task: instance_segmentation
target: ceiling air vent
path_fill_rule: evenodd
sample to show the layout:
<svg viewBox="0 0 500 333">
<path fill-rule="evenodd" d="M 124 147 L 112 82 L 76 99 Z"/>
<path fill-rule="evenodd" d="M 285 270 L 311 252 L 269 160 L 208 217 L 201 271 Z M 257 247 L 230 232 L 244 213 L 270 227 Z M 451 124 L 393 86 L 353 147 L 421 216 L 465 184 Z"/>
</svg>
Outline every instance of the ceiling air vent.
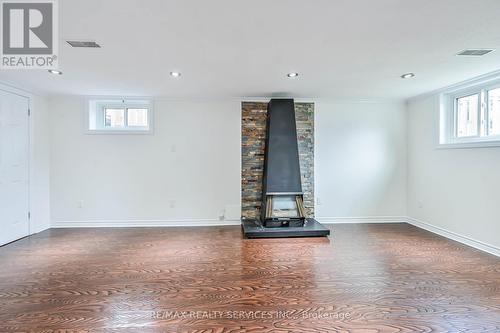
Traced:
<svg viewBox="0 0 500 333">
<path fill-rule="evenodd" d="M 100 48 L 100 45 L 93 41 L 74 41 L 68 40 L 67 43 L 73 47 L 78 48 Z"/>
<path fill-rule="evenodd" d="M 489 53 L 495 51 L 492 49 L 467 49 L 463 51 L 462 51 L 457 54 L 459 56 L 483 56 Z"/>
</svg>

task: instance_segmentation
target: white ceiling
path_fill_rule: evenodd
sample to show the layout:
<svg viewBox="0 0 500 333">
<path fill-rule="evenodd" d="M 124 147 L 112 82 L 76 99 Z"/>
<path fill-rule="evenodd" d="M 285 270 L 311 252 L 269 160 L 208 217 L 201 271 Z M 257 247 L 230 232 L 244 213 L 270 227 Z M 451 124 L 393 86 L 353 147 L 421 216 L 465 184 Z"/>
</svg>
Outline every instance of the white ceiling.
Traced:
<svg viewBox="0 0 500 333">
<path fill-rule="evenodd" d="M 60 68 L 65 75 L 57 76 L 41 71 L 0 70 L 0 80 L 20 85 L 28 89 L 54 94 L 150 95 L 176 97 L 258 97 L 284 95 L 292 97 L 349 98 L 407 98 L 476 76 L 500 69 L 500 0 L 494 0 L 210 0 L 84 0 L 60 0 L 60 39 L 95 40 L 102 45 L 102 49 L 75 49 L 61 41 Z M 455 53 L 467 48 L 494 48 L 498 50 L 483 57 L 456 57 Z M 399 76 L 407 72 L 416 72 L 416 78 L 403 80 Z M 287 79 L 284 74 L 291 71 L 300 72 L 298 79 Z M 171 70 L 182 71 L 182 77 L 176 80 L 168 75 Z"/>
</svg>

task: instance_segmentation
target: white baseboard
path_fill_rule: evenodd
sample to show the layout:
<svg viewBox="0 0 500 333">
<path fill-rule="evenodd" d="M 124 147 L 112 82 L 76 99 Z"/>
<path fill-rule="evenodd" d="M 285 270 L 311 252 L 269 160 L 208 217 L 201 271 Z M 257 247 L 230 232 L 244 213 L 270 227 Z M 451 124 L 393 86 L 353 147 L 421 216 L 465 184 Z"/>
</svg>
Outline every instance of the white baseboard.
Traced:
<svg viewBox="0 0 500 333">
<path fill-rule="evenodd" d="M 179 219 L 175 220 L 102 220 L 60 221 L 54 221 L 51 226 L 53 228 L 85 228 L 108 227 L 189 227 L 212 226 L 218 226 L 239 225 L 241 224 L 240 220 L 229 220 L 207 219 Z"/>
<path fill-rule="evenodd" d="M 196 219 L 178 219 L 174 220 L 81 220 L 53 221 L 51 227 L 54 228 L 82 228 L 89 227 L 93 228 L 100 227 L 187 227 L 212 226 L 241 225 L 240 220 Z M 408 218 L 401 216 L 375 216 L 373 217 L 333 217 L 315 218 L 320 222 L 326 224 L 357 223 L 406 223 Z"/>
<path fill-rule="evenodd" d="M 407 217 L 403 216 L 366 216 L 364 217 L 316 217 L 315 219 L 319 222 L 325 224 L 339 224 L 360 223 L 407 223 Z"/>
<path fill-rule="evenodd" d="M 407 223 L 436 234 L 472 247 L 477 249 L 491 254 L 500 257 L 500 248 L 471 238 L 445 229 L 417 219 L 409 217 L 407 217 Z"/>
<path fill-rule="evenodd" d="M 53 221 L 51 227 L 54 228 L 59 228 L 110 227 L 183 227 L 212 226 L 241 225 L 240 220 L 232 219 L 228 220 L 208 219 L 178 219 L 174 220 L 71 220 Z M 403 216 L 374 216 L 372 217 L 324 217 L 316 218 L 320 223 L 329 224 L 358 223 L 407 223 L 407 218 Z"/>
</svg>

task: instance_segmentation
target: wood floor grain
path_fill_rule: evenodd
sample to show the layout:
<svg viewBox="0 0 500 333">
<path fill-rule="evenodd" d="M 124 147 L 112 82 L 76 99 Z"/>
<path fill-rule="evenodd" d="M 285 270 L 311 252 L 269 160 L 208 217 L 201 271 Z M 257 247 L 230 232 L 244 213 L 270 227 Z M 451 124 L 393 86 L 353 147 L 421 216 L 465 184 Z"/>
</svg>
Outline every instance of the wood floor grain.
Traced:
<svg viewBox="0 0 500 333">
<path fill-rule="evenodd" d="M 211 333 L 274 332 L 404 333 L 408 332 L 500 332 L 500 259 L 405 224 L 366 225 L 335 225 L 331 238 L 242 240 L 240 227 L 173 228 L 53 229 L 0 248 L 0 332 L 207 332 Z"/>
</svg>

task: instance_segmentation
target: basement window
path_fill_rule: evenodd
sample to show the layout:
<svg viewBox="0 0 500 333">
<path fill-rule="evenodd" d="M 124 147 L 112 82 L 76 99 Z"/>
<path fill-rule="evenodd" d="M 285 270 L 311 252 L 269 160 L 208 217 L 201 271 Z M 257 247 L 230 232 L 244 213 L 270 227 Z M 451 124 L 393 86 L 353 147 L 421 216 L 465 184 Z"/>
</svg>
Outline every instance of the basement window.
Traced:
<svg viewBox="0 0 500 333">
<path fill-rule="evenodd" d="M 152 119 L 153 115 L 152 108 L 152 101 L 147 99 L 132 99 L 90 99 L 88 103 L 88 117 L 87 121 L 89 133 L 100 134 L 131 134 L 152 133 Z"/>
<path fill-rule="evenodd" d="M 446 148 L 486 147 L 489 146 L 500 146 L 500 82 L 492 84 L 490 83 L 465 88 L 451 92 L 445 93 L 441 95 L 440 134 L 440 146 Z"/>
</svg>

